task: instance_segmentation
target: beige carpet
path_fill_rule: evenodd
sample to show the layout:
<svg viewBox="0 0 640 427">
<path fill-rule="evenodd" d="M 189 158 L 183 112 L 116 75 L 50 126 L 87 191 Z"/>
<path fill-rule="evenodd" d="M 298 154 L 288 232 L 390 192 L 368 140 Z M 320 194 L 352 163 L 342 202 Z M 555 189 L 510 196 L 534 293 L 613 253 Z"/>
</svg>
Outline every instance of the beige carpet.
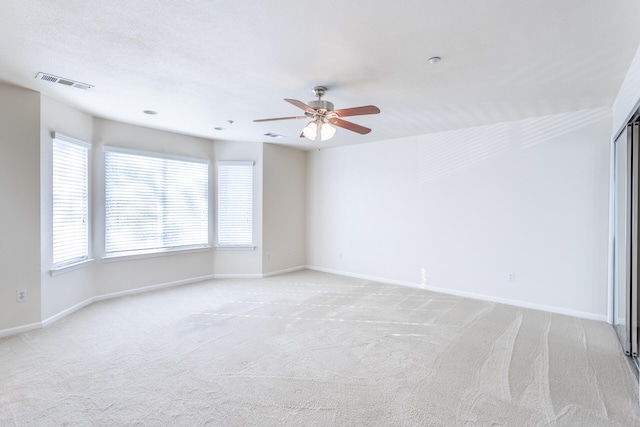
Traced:
<svg viewBox="0 0 640 427">
<path fill-rule="evenodd" d="M 96 303 L 44 329 L 0 340 L 0 425 L 37 426 L 143 425 L 158 426 L 468 426 L 636 426 L 640 425 L 637 385 L 609 324 L 315 272 L 305 271 L 261 280 L 219 280 Z"/>
</svg>

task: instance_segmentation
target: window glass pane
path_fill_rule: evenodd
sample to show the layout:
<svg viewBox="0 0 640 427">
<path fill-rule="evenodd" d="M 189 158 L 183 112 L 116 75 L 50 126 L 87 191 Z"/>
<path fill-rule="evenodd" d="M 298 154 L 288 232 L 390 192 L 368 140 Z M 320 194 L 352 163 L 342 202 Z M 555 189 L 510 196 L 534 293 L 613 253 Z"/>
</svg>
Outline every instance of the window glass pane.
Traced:
<svg viewBox="0 0 640 427">
<path fill-rule="evenodd" d="M 218 167 L 218 246 L 249 246 L 253 244 L 253 162 L 226 162 L 220 161 Z"/>
<path fill-rule="evenodd" d="M 208 164 L 198 161 L 179 160 L 151 155 L 135 154 L 113 151 L 105 151 L 105 250 L 108 255 L 121 252 L 140 251 L 150 252 L 182 247 L 203 246 L 208 244 Z"/>
<path fill-rule="evenodd" d="M 58 267 L 88 259 L 88 147 L 58 138 L 53 139 L 53 175 L 52 179 L 53 199 L 53 265 Z"/>
</svg>

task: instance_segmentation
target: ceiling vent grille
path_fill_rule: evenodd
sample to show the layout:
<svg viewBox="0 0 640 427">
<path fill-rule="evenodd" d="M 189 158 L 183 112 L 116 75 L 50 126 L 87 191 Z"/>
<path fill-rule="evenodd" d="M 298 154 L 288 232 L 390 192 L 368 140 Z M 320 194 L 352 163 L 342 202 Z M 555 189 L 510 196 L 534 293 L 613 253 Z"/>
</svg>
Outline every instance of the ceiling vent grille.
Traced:
<svg viewBox="0 0 640 427">
<path fill-rule="evenodd" d="M 92 85 L 86 84 L 69 79 L 60 77 L 40 72 L 36 75 L 36 79 L 53 83 L 56 83 L 80 89 L 86 90 L 95 87 Z"/>
<path fill-rule="evenodd" d="M 268 132 L 263 135 L 269 137 L 274 138 L 284 138 L 284 136 L 283 135 L 275 134 L 277 133 Z"/>
</svg>

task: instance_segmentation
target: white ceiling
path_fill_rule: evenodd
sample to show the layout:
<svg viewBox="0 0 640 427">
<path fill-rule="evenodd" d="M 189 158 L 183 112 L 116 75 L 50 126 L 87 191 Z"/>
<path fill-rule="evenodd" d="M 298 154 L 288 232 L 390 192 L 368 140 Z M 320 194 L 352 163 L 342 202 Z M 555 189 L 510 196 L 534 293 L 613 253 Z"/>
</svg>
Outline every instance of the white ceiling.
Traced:
<svg viewBox="0 0 640 427">
<path fill-rule="evenodd" d="M 275 142 L 312 150 L 318 145 L 299 136 L 305 120 L 252 123 L 253 119 L 298 115 L 302 112 L 282 99 L 291 98 L 307 102 L 313 99 L 312 86 L 324 85 L 330 88 L 324 99 L 334 102 L 336 109 L 373 104 L 381 108 L 381 114 L 348 118 L 374 131 L 364 136 L 339 128 L 335 138 L 321 144 L 326 147 L 402 137 L 516 119 L 611 105 L 640 42 L 640 2 L 636 0 L 366 0 L 309 2 L 297 0 L 152 0 L 0 0 L 0 80 L 35 90 L 96 116 L 213 139 Z M 34 79 L 39 71 L 95 85 L 87 91 Z M 267 131 L 288 136 L 281 140 L 263 136 Z M 431 56 L 443 57 L 437 66 L 427 62 Z M 157 116 L 144 115 L 143 110 L 159 110 Z"/>
</svg>

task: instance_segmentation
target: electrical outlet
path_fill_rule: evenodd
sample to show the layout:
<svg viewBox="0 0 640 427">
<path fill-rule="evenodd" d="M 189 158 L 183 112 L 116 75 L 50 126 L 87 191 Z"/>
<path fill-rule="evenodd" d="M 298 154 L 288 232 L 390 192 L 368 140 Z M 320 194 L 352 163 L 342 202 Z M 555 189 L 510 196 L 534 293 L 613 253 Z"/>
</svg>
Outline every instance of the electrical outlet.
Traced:
<svg viewBox="0 0 640 427">
<path fill-rule="evenodd" d="M 508 280 L 513 282 L 514 280 L 515 282 L 515 274 L 516 273 L 512 272 L 508 274 Z"/>
<path fill-rule="evenodd" d="M 16 297 L 16 301 L 19 302 L 23 302 L 27 300 L 27 291 L 25 290 L 17 290 Z"/>
</svg>

